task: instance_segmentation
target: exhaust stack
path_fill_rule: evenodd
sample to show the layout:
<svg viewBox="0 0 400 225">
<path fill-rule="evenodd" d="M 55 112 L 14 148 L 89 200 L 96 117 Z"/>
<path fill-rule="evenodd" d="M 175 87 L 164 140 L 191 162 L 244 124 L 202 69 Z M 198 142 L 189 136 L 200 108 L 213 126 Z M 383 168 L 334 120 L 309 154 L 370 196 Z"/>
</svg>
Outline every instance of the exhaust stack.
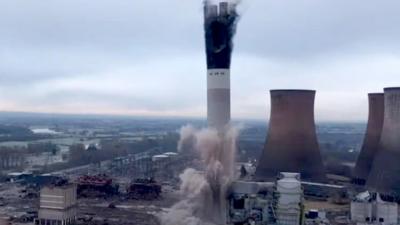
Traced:
<svg viewBox="0 0 400 225">
<path fill-rule="evenodd" d="M 230 102 L 230 73 L 231 55 L 233 48 L 233 37 L 236 31 L 236 24 L 238 17 L 236 10 L 236 4 L 228 2 L 221 2 L 219 5 L 206 1 L 204 7 L 204 22 L 205 38 L 207 62 L 207 114 L 208 126 L 221 131 L 229 124 L 231 115 Z"/>
<path fill-rule="evenodd" d="M 384 116 L 384 93 L 371 93 L 368 95 L 369 103 L 369 112 L 367 128 L 365 135 L 363 144 L 354 169 L 353 174 L 353 183 L 360 185 L 365 185 L 369 174 L 371 170 L 372 164 L 377 151 L 382 131 L 383 122 Z"/>
<path fill-rule="evenodd" d="M 266 143 L 256 171 L 256 178 L 261 180 L 268 181 L 275 180 L 279 172 L 299 172 L 304 180 L 320 182 L 325 180 L 325 171 L 319 149 L 319 145 L 317 140 L 314 116 L 314 107 L 315 91 L 309 90 L 271 90 L 271 115 Z"/>
</svg>

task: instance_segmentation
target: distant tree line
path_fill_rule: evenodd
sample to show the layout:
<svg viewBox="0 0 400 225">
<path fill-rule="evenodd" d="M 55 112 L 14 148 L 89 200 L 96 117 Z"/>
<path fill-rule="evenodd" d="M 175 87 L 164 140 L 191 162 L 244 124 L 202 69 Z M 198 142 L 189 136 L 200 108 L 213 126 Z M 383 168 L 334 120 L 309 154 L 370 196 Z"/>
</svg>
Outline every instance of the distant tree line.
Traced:
<svg viewBox="0 0 400 225">
<path fill-rule="evenodd" d="M 172 133 L 172 132 L 157 138 L 151 138 L 145 137 L 141 140 L 137 141 L 131 141 L 116 139 L 104 139 L 100 141 L 99 147 L 97 150 L 93 150 L 87 151 L 86 146 L 80 143 L 71 145 L 69 153 L 69 159 L 67 163 L 60 163 L 47 166 L 46 172 L 54 171 L 68 168 L 78 166 L 90 164 L 112 159 L 118 157 L 126 156 L 129 154 L 134 154 L 143 152 L 157 147 L 161 148 L 165 152 L 171 151 L 176 153 L 177 144 L 179 137 L 178 133 Z"/>
<path fill-rule="evenodd" d="M 43 134 L 36 134 L 32 132 L 29 128 L 19 126 L 5 125 L 0 125 L 0 142 L 13 141 L 28 141 L 37 140 L 45 138 L 47 138 L 50 136 Z"/>
<path fill-rule="evenodd" d="M 13 147 L 5 146 L 0 146 L 0 170 L 17 169 L 22 169 L 26 167 L 25 160 L 28 155 L 38 155 L 45 152 L 49 152 L 53 154 L 56 154 L 58 150 L 57 146 L 49 142 L 45 142 L 41 143 L 31 143 L 26 146 L 11 146 Z"/>
</svg>

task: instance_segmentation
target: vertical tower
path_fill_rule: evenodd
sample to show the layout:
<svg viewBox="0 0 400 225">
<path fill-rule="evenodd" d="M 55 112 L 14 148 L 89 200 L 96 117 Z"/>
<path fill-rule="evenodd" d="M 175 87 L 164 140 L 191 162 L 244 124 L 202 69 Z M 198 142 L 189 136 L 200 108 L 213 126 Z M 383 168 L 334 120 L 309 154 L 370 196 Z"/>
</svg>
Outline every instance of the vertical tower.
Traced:
<svg viewBox="0 0 400 225">
<path fill-rule="evenodd" d="M 384 118 L 381 136 L 377 151 L 367 183 L 368 188 L 386 195 L 400 197 L 400 87 L 394 88 L 384 88 Z"/>
<path fill-rule="evenodd" d="M 271 90 L 271 113 L 267 138 L 264 150 L 258 164 L 256 171 L 256 178 L 262 180 L 270 181 L 275 180 L 279 172 L 297 172 L 301 174 L 302 179 L 310 181 L 321 181 L 325 180 L 325 171 L 323 165 L 316 134 L 314 118 L 314 105 L 315 91 L 309 90 Z"/>
<path fill-rule="evenodd" d="M 372 164 L 377 151 L 379 142 L 381 135 L 383 123 L 384 113 L 384 93 L 371 93 L 368 95 L 369 105 L 369 113 L 367 127 L 365 135 L 363 144 L 354 169 L 353 174 L 353 182 L 360 185 L 365 185 L 366 181 L 371 170 Z"/>
<path fill-rule="evenodd" d="M 218 5 L 217 5 L 206 2 L 204 9 L 204 22 L 207 64 L 207 115 L 209 127 L 216 128 L 217 130 L 221 130 L 230 122 L 230 71 L 231 55 L 233 47 L 232 41 L 236 28 L 236 23 L 237 15 L 234 3 L 222 2 Z"/>
</svg>

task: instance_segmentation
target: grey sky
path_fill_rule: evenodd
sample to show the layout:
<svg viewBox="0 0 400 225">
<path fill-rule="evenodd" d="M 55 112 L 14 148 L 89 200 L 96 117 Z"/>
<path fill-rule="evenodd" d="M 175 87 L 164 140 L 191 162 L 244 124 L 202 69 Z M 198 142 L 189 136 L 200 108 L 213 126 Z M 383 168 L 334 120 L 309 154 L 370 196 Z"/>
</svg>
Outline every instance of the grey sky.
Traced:
<svg viewBox="0 0 400 225">
<path fill-rule="evenodd" d="M 206 89 L 205 60 L 202 25 L 202 0 L 164 0 L 142 1 L 112 0 L 38 0 L 34 1 L 18 0 L 0 0 L 0 110 L 45 112 L 188 116 L 204 116 L 206 109 Z M 232 63 L 232 115 L 237 118 L 266 118 L 269 113 L 269 97 L 267 92 L 271 89 L 296 88 L 317 89 L 316 116 L 318 120 L 366 120 L 367 110 L 367 93 L 381 91 L 384 86 L 400 86 L 400 31 L 397 26 L 400 22 L 400 0 L 244 0 L 241 5 L 242 17 L 238 26 Z"/>
</svg>

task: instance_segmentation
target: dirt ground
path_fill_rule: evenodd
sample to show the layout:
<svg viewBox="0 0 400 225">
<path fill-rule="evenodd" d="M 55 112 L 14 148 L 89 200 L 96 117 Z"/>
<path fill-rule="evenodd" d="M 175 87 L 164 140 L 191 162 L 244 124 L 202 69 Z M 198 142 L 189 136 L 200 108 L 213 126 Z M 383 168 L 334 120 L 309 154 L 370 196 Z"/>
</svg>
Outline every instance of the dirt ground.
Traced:
<svg viewBox="0 0 400 225">
<path fill-rule="evenodd" d="M 101 225 L 105 224 L 112 225 L 159 225 L 158 215 L 165 211 L 175 203 L 178 200 L 177 191 L 170 187 L 163 187 L 162 197 L 156 200 L 147 201 L 141 200 L 131 200 L 120 197 L 110 198 L 82 198 L 78 199 L 77 211 L 78 224 L 93 225 Z M 18 218 L 30 211 L 38 211 L 39 198 L 24 198 L 25 192 L 24 193 L 25 187 L 12 183 L 8 183 L 0 185 L 0 217 L 8 218 L 13 217 Z M 23 223 L 26 225 L 33 224 L 31 223 Z M 18 224 L 15 220 L 12 224 Z M 111 203 L 114 207 L 109 207 Z"/>
<path fill-rule="evenodd" d="M 306 210 L 315 209 L 327 211 L 334 210 L 348 210 L 350 209 L 350 205 L 348 204 L 336 204 L 326 201 L 320 201 L 306 200 L 305 203 L 305 208 Z"/>
<path fill-rule="evenodd" d="M 78 218 L 84 219 L 87 218 L 96 223 L 83 223 L 86 224 L 101 224 L 105 223 L 109 224 L 140 225 L 159 225 L 158 215 L 174 204 L 177 200 L 176 193 L 171 192 L 169 193 L 163 193 L 163 197 L 157 200 L 149 201 L 133 200 L 117 199 L 119 198 L 111 199 L 83 199 L 79 200 L 78 211 Z M 116 207 L 109 208 L 111 203 Z"/>
</svg>

